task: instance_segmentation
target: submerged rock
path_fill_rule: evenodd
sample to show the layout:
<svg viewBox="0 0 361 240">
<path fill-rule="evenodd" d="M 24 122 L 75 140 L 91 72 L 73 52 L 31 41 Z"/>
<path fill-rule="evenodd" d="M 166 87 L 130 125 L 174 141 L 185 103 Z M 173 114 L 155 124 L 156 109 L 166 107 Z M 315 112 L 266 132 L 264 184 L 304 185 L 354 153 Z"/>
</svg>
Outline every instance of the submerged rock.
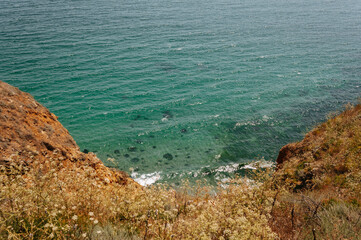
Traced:
<svg viewBox="0 0 361 240">
<path fill-rule="evenodd" d="M 186 133 L 187 131 L 187 129 L 183 128 L 185 129 L 181 129 L 180 132 L 182 133 Z"/>
<path fill-rule="evenodd" d="M 128 146 L 128 151 L 133 152 L 135 152 L 137 148 L 134 146 L 130 146 L 129 148 Z"/>
<path fill-rule="evenodd" d="M 173 113 L 172 115 L 171 111 L 167 110 L 162 112 L 163 114 L 163 118 L 169 119 L 173 118 Z"/>
<path fill-rule="evenodd" d="M 163 159 L 164 158 L 168 160 L 172 160 L 173 158 L 172 154 L 168 153 L 167 153 L 163 155 Z"/>
</svg>

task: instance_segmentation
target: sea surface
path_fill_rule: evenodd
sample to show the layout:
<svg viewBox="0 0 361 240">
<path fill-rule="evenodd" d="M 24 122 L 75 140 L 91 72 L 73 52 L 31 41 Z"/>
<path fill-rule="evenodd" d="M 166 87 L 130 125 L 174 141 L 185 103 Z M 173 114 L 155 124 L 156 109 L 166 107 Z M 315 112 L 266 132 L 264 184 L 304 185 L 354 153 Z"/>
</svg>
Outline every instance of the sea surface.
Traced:
<svg viewBox="0 0 361 240">
<path fill-rule="evenodd" d="M 326 119 L 329 112 L 341 111 L 347 102 L 356 103 L 361 94 L 361 0 L 353 0 L 185 0 L 0 0 L 0 79 L 29 93 L 58 116 L 60 121 L 70 132 L 82 150 L 94 151 L 106 165 L 127 171 L 142 184 L 165 181 L 178 184 L 181 178 L 204 179 L 213 182 L 227 178 L 232 172 L 240 173 L 245 168 L 252 168 L 249 163 L 259 160 L 264 165 L 274 162 L 281 147 L 290 142 L 299 140 L 318 123 Z"/>
</svg>

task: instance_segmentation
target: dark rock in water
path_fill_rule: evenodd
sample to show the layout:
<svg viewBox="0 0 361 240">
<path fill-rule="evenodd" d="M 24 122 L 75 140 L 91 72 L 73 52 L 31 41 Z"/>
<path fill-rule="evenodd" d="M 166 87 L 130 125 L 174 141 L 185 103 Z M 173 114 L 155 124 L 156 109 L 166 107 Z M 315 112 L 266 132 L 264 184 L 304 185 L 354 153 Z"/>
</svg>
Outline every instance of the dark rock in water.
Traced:
<svg viewBox="0 0 361 240">
<path fill-rule="evenodd" d="M 153 149 L 157 148 L 155 147 L 157 146 L 152 146 Z"/>
<path fill-rule="evenodd" d="M 170 63 L 166 63 L 166 62 L 164 63 L 160 63 L 159 65 L 160 69 L 164 71 L 169 72 L 176 70 L 176 67 L 172 64 Z"/>
<path fill-rule="evenodd" d="M 143 141 L 142 141 L 138 139 L 139 140 L 134 141 L 139 144 L 143 144 Z"/>
<path fill-rule="evenodd" d="M 175 155 L 175 157 L 178 157 L 178 155 Z"/>
<path fill-rule="evenodd" d="M 177 150 L 181 150 L 181 148 L 177 148 Z"/>
<path fill-rule="evenodd" d="M 141 148 L 140 152 L 144 152 L 146 150 L 142 149 Z"/>
<path fill-rule="evenodd" d="M 132 158 L 131 161 L 132 162 L 134 163 L 139 162 L 140 159 L 135 157 L 136 158 Z"/>
<path fill-rule="evenodd" d="M 83 152 L 84 153 L 86 154 L 90 152 L 89 151 L 88 149 L 84 149 Z"/>
<path fill-rule="evenodd" d="M 163 155 L 163 159 L 164 158 L 168 160 L 172 160 L 173 158 L 172 154 L 168 153 L 167 153 Z"/>
<path fill-rule="evenodd" d="M 173 118 L 173 114 L 168 110 L 161 112 L 163 113 L 163 117 L 169 119 Z"/>
<path fill-rule="evenodd" d="M 187 131 L 187 129 L 181 129 L 180 132 L 182 133 L 186 133 Z"/>
<path fill-rule="evenodd" d="M 134 146 L 130 146 L 129 148 L 128 146 L 128 151 L 133 152 L 135 152 L 137 148 Z"/>
<path fill-rule="evenodd" d="M 155 136 L 154 135 L 150 135 L 147 137 L 151 138 L 155 138 Z"/>
<path fill-rule="evenodd" d="M 185 164 L 183 165 L 185 166 L 189 166 L 189 164 L 187 163 Z"/>
<path fill-rule="evenodd" d="M 148 118 L 140 115 L 136 115 L 138 116 L 134 116 L 136 117 L 132 120 L 136 120 L 134 121 L 139 120 L 150 120 Z"/>
<path fill-rule="evenodd" d="M 120 151 L 118 150 L 114 150 L 115 155 L 116 154 L 120 154 Z"/>
<path fill-rule="evenodd" d="M 188 158 L 188 159 L 192 157 L 188 155 L 188 156 L 185 157 Z"/>
<path fill-rule="evenodd" d="M 105 155 L 108 157 L 113 157 L 109 154 Z"/>
<path fill-rule="evenodd" d="M 201 169 L 201 173 L 208 175 L 212 173 L 211 169 L 207 167 L 205 167 Z"/>
<path fill-rule="evenodd" d="M 124 154 L 124 158 L 125 157 L 127 158 L 131 156 L 128 154 Z"/>
</svg>

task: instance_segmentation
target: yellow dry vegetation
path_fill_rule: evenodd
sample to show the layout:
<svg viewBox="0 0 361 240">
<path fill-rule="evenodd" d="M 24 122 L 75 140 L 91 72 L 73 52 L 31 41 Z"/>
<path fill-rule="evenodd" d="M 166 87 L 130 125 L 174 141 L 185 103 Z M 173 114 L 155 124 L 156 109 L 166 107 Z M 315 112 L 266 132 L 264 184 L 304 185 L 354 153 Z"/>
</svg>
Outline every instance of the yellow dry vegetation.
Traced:
<svg viewBox="0 0 361 240">
<path fill-rule="evenodd" d="M 46 162 L 34 162 L 31 167 L 19 163 L 0 164 L 0 239 L 188 239 L 310 239 L 359 239 L 361 230 L 361 105 L 348 107 L 344 113 L 330 119 L 307 134 L 304 140 L 290 145 L 285 155 L 289 158 L 279 166 L 275 174 L 271 169 L 256 172 L 252 178 L 236 177 L 230 180 L 227 184 L 216 187 L 201 183 L 194 185 L 184 182 L 179 188 L 175 189 L 163 184 L 142 188 L 135 184 L 122 184 L 101 180 L 91 166 L 65 165 L 51 158 Z"/>
<path fill-rule="evenodd" d="M 115 184 L 106 184 L 94 178 L 92 169 L 66 168 L 53 164 L 53 169 L 46 173 L 42 173 L 42 164 L 28 169 L 22 169 L 18 166 L 9 166 L 3 170 L 0 176 L 0 239 L 7 239 L 276 239 L 278 235 L 274 234 L 268 224 L 273 197 L 275 191 L 270 189 L 269 184 L 252 181 L 242 178 L 236 178 L 231 181 L 226 188 L 215 188 L 201 184 L 191 187 L 186 181 L 177 191 L 165 185 L 156 185 L 143 189 L 133 184 L 123 186 Z M 271 173 L 262 173 L 263 176 L 269 177 Z"/>
</svg>

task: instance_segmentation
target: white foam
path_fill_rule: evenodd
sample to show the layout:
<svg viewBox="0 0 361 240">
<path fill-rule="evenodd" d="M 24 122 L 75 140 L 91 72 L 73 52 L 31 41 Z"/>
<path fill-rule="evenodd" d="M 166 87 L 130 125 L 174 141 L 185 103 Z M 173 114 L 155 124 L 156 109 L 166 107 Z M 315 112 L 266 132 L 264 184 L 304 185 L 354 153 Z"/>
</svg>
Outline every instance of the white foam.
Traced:
<svg viewBox="0 0 361 240">
<path fill-rule="evenodd" d="M 238 169 L 239 165 L 240 164 L 235 163 L 233 164 L 227 165 L 218 167 L 215 171 L 218 172 L 226 172 L 230 173 L 234 172 Z"/>
<path fill-rule="evenodd" d="M 136 172 L 132 172 L 131 175 L 132 178 L 138 183 L 143 186 L 147 186 L 153 184 L 159 180 L 161 179 L 160 172 L 155 172 L 147 174 L 142 174 L 138 177 L 139 174 Z"/>
<path fill-rule="evenodd" d="M 252 169 L 254 170 L 258 168 L 270 168 L 274 167 L 274 163 L 269 161 L 267 161 L 263 159 L 262 158 L 261 160 L 248 164 L 240 168 L 243 169 Z"/>
<path fill-rule="evenodd" d="M 189 104 L 191 106 L 198 105 L 202 105 L 204 103 L 200 102 L 197 102 Z"/>
</svg>

